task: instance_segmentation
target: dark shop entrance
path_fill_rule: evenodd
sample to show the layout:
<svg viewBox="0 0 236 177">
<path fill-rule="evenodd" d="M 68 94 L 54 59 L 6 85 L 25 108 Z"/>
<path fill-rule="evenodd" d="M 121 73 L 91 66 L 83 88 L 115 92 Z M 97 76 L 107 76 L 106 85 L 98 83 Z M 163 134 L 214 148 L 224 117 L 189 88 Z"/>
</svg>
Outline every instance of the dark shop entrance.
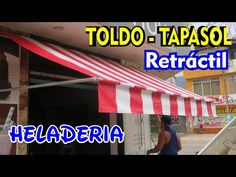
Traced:
<svg viewBox="0 0 236 177">
<path fill-rule="evenodd" d="M 106 113 L 102 114 L 98 112 L 98 104 L 97 85 L 93 83 L 81 83 L 79 84 L 74 84 L 34 89 L 29 90 L 29 120 L 28 124 L 37 126 L 41 124 L 43 125 L 45 130 L 51 125 L 55 125 L 58 127 L 63 124 L 70 125 L 74 127 L 81 125 L 101 125 L 99 126 L 110 125 L 110 114 Z M 65 80 L 82 78 L 88 78 L 88 76 L 82 74 L 66 68 L 60 65 L 51 62 L 32 53 L 30 55 L 30 84 L 32 85 Z M 33 143 L 28 145 L 28 154 L 98 154 L 107 155 L 111 154 L 111 147 L 110 143 L 96 143 L 98 142 L 79 144 L 76 140 L 72 143 L 67 144 L 59 143 L 42 143 L 44 144 Z"/>
</svg>

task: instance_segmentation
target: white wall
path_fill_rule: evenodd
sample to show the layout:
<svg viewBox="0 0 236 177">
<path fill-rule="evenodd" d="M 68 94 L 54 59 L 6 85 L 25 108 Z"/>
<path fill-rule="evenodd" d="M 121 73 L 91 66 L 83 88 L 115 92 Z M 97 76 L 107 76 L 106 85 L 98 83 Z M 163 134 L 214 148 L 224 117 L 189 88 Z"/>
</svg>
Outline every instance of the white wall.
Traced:
<svg viewBox="0 0 236 177">
<path fill-rule="evenodd" d="M 19 87 L 20 83 L 20 59 L 16 57 L 15 56 L 8 53 L 4 52 L 4 55 L 5 53 L 8 64 L 9 76 L 9 80 L 11 83 L 12 87 Z M 0 105 L 1 103 L 6 104 L 19 104 L 19 91 L 15 90 L 17 91 L 12 91 L 10 95 L 9 95 L 7 99 L 3 100 L 0 99 Z"/>
<path fill-rule="evenodd" d="M 126 114 L 125 114 L 123 114 L 123 118 L 125 135 L 125 153 L 126 155 L 135 154 L 146 154 L 146 152 L 149 148 L 150 149 L 151 142 L 150 129 L 150 120 L 149 115 Z"/>
</svg>

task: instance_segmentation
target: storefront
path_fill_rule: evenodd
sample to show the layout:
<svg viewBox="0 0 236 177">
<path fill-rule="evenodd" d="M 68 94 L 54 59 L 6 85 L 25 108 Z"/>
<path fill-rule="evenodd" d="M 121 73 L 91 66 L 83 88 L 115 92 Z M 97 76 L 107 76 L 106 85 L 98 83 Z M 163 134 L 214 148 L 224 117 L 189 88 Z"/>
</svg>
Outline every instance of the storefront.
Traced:
<svg viewBox="0 0 236 177">
<path fill-rule="evenodd" d="M 20 68 L 21 66 L 19 58 L 19 49 L 17 45 L 13 42 L 3 38 L 1 38 L 0 43 L 0 90 L 8 88 L 15 88 L 20 86 Z M 14 90 L 12 91 L 4 92 L 0 92 L 0 125 L 4 126 L 7 122 L 7 118 L 9 114 L 11 108 L 14 108 L 12 117 L 10 117 L 10 121 L 11 120 L 13 124 L 17 124 L 17 118 L 20 114 L 19 109 L 20 111 L 20 99 L 22 99 L 22 94 L 21 96 L 19 90 Z M 0 142 L 5 142 L 5 144 L 1 144 L 0 146 L 0 150 L 3 151 L 3 154 L 8 153 L 12 154 L 12 155 L 16 154 L 16 144 L 11 145 L 10 141 L 7 137 L 7 132 L 2 131 L 0 134 Z"/>
<path fill-rule="evenodd" d="M 215 99 L 216 111 L 218 118 L 222 128 L 231 120 L 236 116 L 236 94 L 230 94 L 227 96 L 223 95 L 213 96 L 214 97 L 211 97 Z M 230 92 L 234 89 L 236 88 L 235 85 L 230 85 L 229 90 L 230 88 Z"/>
<path fill-rule="evenodd" d="M 220 95 L 219 97 L 218 95 L 218 101 L 216 103 L 216 110 L 217 114 L 221 119 L 222 123 L 222 127 L 223 127 L 231 120 L 236 116 L 236 95 L 234 94 L 232 94 L 228 96 L 228 97 Z"/>
<path fill-rule="evenodd" d="M 14 41 L 19 47 L 20 71 L 20 86 L 27 86 L 28 89 L 22 89 L 20 92 L 18 109 L 19 113 L 17 123 L 22 125 L 33 124 L 35 125 L 42 124 L 46 126 L 53 124 L 59 125 L 66 122 L 72 125 L 83 124 L 90 124 L 109 125 L 118 124 L 123 128 L 126 134 L 125 141 L 123 144 L 104 144 L 100 145 L 92 144 L 86 146 L 78 145 L 71 145 L 68 149 L 57 144 L 45 145 L 32 144 L 27 147 L 24 143 L 17 145 L 17 154 L 32 154 L 51 153 L 53 152 L 57 154 L 66 152 L 71 153 L 76 152 L 83 154 L 145 154 L 146 150 L 151 147 L 150 124 L 150 115 L 192 116 L 216 116 L 214 103 L 211 99 L 200 96 L 170 84 L 158 78 L 151 75 L 121 64 L 117 61 L 113 61 L 109 59 L 83 52 L 67 48 L 46 42 L 39 41 L 28 37 L 6 32 L 1 32 L 2 40 Z M 60 86 L 54 85 L 56 87 L 48 87 L 37 89 L 31 89 L 30 85 L 57 82 L 63 80 L 74 81 Z M 176 125 L 181 125 L 180 119 L 175 118 Z M 11 86 L 14 88 L 18 86 Z"/>
<path fill-rule="evenodd" d="M 212 96 L 215 100 L 216 107 L 216 111 L 217 117 L 214 118 L 210 117 L 195 117 L 191 118 L 193 130 L 194 133 L 199 133 L 199 119 L 203 127 L 203 132 L 208 134 L 211 133 L 218 133 L 221 129 L 225 127 L 226 124 L 236 116 L 236 98 L 234 94 L 232 94 L 227 97 L 223 95 L 216 96 Z"/>
</svg>

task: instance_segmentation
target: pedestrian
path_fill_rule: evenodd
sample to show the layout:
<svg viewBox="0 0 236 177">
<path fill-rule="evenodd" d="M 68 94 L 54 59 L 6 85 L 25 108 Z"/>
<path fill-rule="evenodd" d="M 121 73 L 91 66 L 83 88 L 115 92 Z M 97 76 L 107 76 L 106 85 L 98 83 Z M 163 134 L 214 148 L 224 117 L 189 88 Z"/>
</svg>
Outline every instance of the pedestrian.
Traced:
<svg viewBox="0 0 236 177">
<path fill-rule="evenodd" d="M 200 134 L 203 134 L 203 130 L 201 129 L 203 129 L 203 125 L 199 117 L 198 119 L 198 129 Z"/>
<path fill-rule="evenodd" d="M 158 153 L 161 155 L 178 155 L 178 153 L 182 148 L 181 142 L 179 137 L 176 133 L 176 132 L 171 125 L 171 120 L 170 116 L 163 115 L 161 119 L 161 131 L 159 134 L 158 142 L 156 146 L 154 148 L 147 151 L 147 155 L 151 154 L 152 153 Z"/>
</svg>

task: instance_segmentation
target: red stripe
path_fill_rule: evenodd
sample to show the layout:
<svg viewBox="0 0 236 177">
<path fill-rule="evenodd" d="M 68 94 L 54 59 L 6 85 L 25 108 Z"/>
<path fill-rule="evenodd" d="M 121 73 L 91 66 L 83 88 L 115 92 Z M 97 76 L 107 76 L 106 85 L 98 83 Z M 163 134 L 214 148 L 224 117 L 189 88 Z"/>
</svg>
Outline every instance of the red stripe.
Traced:
<svg viewBox="0 0 236 177">
<path fill-rule="evenodd" d="M 170 115 L 176 116 L 177 114 L 178 116 L 178 107 L 177 100 L 177 96 L 170 96 Z"/>
<path fill-rule="evenodd" d="M 116 84 L 112 82 L 106 81 L 101 81 L 101 79 L 98 83 L 98 94 L 99 108 L 99 112 L 104 112 L 117 113 L 116 95 Z"/>
<path fill-rule="evenodd" d="M 202 116 L 202 106 L 201 102 L 203 101 L 199 100 L 196 100 L 197 110 L 197 116 Z"/>
<path fill-rule="evenodd" d="M 130 102 L 131 112 L 134 113 L 139 114 L 143 114 L 143 109 L 142 98 L 141 93 L 142 89 L 135 87 L 129 89 L 130 95 Z"/>
<path fill-rule="evenodd" d="M 14 41 L 18 44 L 32 52 L 49 60 L 57 63 L 72 69 L 83 73 L 85 74 L 93 77 L 96 76 L 95 74 L 74 64 L 70 62 L 63 60 L 60 58 L 47 51 L 40 47 L 32 43 L 32 42 L 20 37 L 20 36 L 8 34 L 6 36 L 10 38 L 10 39 Z"/>
<path fill-rule="evenodd" d="M 40 55 L 53 61 L 68 67 L 77 71 L 79 71 L 91 76 L 94 76 L 94 74 L 89 71 L 85 70 L 82 68 L 81 68 L 78 70 L 79 67 L 67 62 L 59 61 L 55 59 L 52 59 L 52 57 L 47 55 L 48 54 L 41 54 L 45 52 L 36 52 L 40 50 L 36 49 L 30 49 L 32 44 L 31 42 L 27 42 L 25 43 L 26 40 L 22 38 L 17 35 L 11 34 L 12 33 L 7 33 L 1 32 L 6 36 L 7 36 L 16 42 L 23 46 L 29 50 L 34 52 L 35 53 Z M 130 72 L 130 70 L 134 71 L 137 75 L 138 73 L 140 74 L 146 78 L 148 78 L 152 80 L 151 82 L 154 83 L 158 82 L 162 84 L 158 86 L 160 86 L 164 85 L 168 87 L 166 88 L 163 87 L 163 91 L 166 90 L 174 91 L 170 89 L 176 88 L 176 87 L 173 86 L 167 83 L 166 82 L 154 77 L 136 70 L 134 70 L 131 68 L 125 68 L 128 69 L 127 72 Z M 181 92 L 188 94 L 194 95 L 191 93 L 185 90 L 181 91 L 181 88 L 177 88 L 179 90 L 177 92 L 173 91 L 177 94 L 178 94 Z M 144 79 L 142 80 L 146 80 L 146 81 L 148 80 Z M 20 38 L 20 43 L 19 41 Z M 119 66 L 121 66 L 120 64 Z M 195 96 L 197 96 L 196 94 Z"/>
<path fill-rule="evenodd" d="M 83 59 L 95 65 L 95 61 L 97 61 L 102 64 L 105 64 L 108 68 L 111 63 L 111 67 L 114 71 L 109 70 L 109 73 L 104 73 L 104 71 L 98 71 L 101 73 L 117 81 L 123 80 L 127 82 L 127 83 L 131 82 L 132 83 L 130 79 L 132 78 L 134 83 L 140 86 L 150 86 L 151 82 L 154 85 L 150 87 L 160 87 L 159 92 L 166 92 L 167 89 L 177 94 L 184 93 L 190 96 L 204 98 L 195 94 L 174 86 L 160 79 L 129 67 L 124 67 L 123 65 L 110 61 L 96 60 L 96 58 L 101 58 L 86 54 L 85 55 L 89 56 L 95 60 L 84 57 L 79 54 L 75 53 L 71 50 L 68 50 Z M 10 33 L 0 32 L 0 34 L 3 34 L 23 47 L 47 59 L 67 67 L 77 71 L 93 77 L 98 75 L 94 73 L 95 68 L 77 60 L 77 59 L 55 48 L 46 42 L 47 46 L 69 57 L 70 59 L 89 67 L 92 71 L 87 70 L 70 62 L 66 61 L 41 47 L 22 37 Z M 108 99 L 113 99 L 113 101 L 110 100 L 108 105 L 105 98 L 103 104 L 107 104 L 106 106 L 111 107 L 112 111 L 117 110 L 116 106 L 115 91 L 116 91 L 114 82 L 113 84 L 104 85 L 104 87 L 102 83 L 101 87 L 102 92 L 99 91 L 99 95 L 102 94 L 107 95 Z M 141 90 L 136 88 L 130 90 L 131 96 L 131 112 L 138 112 L 142 113 L 142 111 Z M 161 94 L 153 93 L 153 100 L 154 110 L 156 114 L 162 114 Z M 171 115 L 177 115 L 178 111 L 177 96 L 170 96 L 171 105 Z M 184 101 L 185 107 L 185 111 L 186 115 L 191 115 L 191 111 L 190 100 L 185 98 Z M 202 105 L 200 100 L 196 100 L 197 108 L 197 115 L 202 117 Z M 209 115 L 213 115 L 211 106 L 211 102 L 206 102 L 207 106 L 207 110 Z M 120 72 L 119 79 L 116 78 L 117 74 L 114 72 L 119 72 L 118 68 L 125 70 Z M 100 68 L 107 70 L 104 66 L 97 66 Z M 109 91 L 110 89 L 112 93 L 104 93 Z M 112 72 L 115 76 L 110 76 Z M 128 73 L 132 76 L 128 76 L 127 72 Z M 144 81 L 149 82 L 144 84 Z M 104 107 L 100 110 L 105 109 Z M 108 89 L 108 91 L 104 90 Z"/>
<path fill-rule="evenodd" d="M 170 87 L 167 89 L 171 88 L 170 89 L 172 92 L 174 88 L 180 96 L 180 93 L 184 93 L 184 94 L 188 95 L 189 98 L 196 98 L 196 97 L 201 99 L 205 98 L 201 96 L 187 90 L 184 90 L 183 88 L 175 86 L 176 85 L 172 85 L 164 80 L 162 80 L 159 78 L 152 75 L 147 74 L 149 73 L 144 73 L 138 70 L 135 70 L 132 68 L 130 68 L 130 70 L 134 70 L 136 72 L 141 74 L 157 83 L 157 84 L 161 84 L 167 86 L 165 87 Z M 167 88 L 162 88 L 165 89 Z"/>
<path fill-rule="evenodd" d="M 131 73 L 131 68 L 125 67 L 120 64 L 110 61 L 106 60 L 106 61 L 97 57 L 87 54 L 85 54 L 96 60 L 109 67 L 110 67 L 118 72 L 119 72 L 123 75 L 128 76 L 126 77 L 131 78 L 135 80 L 138 84 L 142 83 L 145 87 L 145 88 L 149 87 L 154 88 L 158 91 L 162 93 L 166 93 L 166 91 L 164 90 L 162 90 L 158 88 L 157 89 L 157 85 L 156 82 L 148 80 L 147 77 L 143 76 L 141 77 L 135 70 L 132 72 Z M 119 71 L 117 68 L 121 69 L 123 71 Z M 151 83 L 155 86 L 153 86 L 147 83 Z M 132 76 L 130 76 L 125 73 L 128 73 Z M 142 82 L 145 81 L 146 81 L 146 83 Z M 161 87 L 159 84 L 158 86 Z"/>
<path fill-rule="evenodd" d="M 122 82 L 129 83 L 134 83 L 139 86 L 145 88 L 145 85 L 141 85 L 140 84 L 139 82 L 134 82 L 130 80 L 130 77 L 128 77 L 128 79 L 123 76 L 125 75 L 119 74 L 121 75 L 117 75 L 114 71 L 116 70 L 111 69 L 110 71 L 110 69 L 109 70 L 105 67 L 107 62 L 108 61 L 104 61 L 104 63 L 100 63 L 102 62 L 96 60 L 95 58 L 94 60 L 94 57 L 87 55 L 89 54 L 83 53 L 83 54 L 91 58 L 91 59 L 84 57 L 81 55 L 70 49 L 68 49 L 68 51 L 77 56 L 94 65 L 95 65 L 101 69 L 106 71 L 109 73 L 106 73 L 102 71 L 95 68 L 93 69 L 99 72 L 105 74 L 103 75 L 110 76 L 108 77 L 115 79 L 113 80 L 118 80 Z M 103 66 L 97 65 L 96 61 L 97 62 L 101 64 L 105 66 Z M 116 77 L 117 76 L 121 78 L 122 79 L 119 79 Z M 116 75 L 114 76 L 111 75 L 111 74 Z M 108 66 L 109 69 L 110 68 L 109 66 Z"/>
<path fill-rule="evenodd" d="M 148 87 L 155 88 L 157 90 L 156 86 L 155 85 L 153 86 L 149 84 L 151 82 L 144 79 L 140 79 L 138 76 L 134 76 L 136 75 L 129 72 L 131 71 L 125 71 L 124 68 L 119 67 L 122 65 L 118 64 L 117 65 L 117 66 L 109 62 L 108 61 L 108 60 L 101 59 L 97 57 L 93 56 L 89 54 L 84 54 L 86 55 L 94 60 L 107 67 L 111 69 L 111 72 L 109 69 L 109 73 L 110 72 L 117 76 L 122 78 L 127 84 L 127 81 L 131 83 L 137 84 L 136 85 L 144 88 L 145 90 Z M 146 83 L 144 82 L 142 81 L 146 81 Z M 129 73 L 130 75 L 126 74 Z M 105 68 L 104 68 L 105 70 L 107 69 Z M 114 71 L 116 72 L 113 72 Z M 117 74 L 118 73 L 120 74 Z"/>
<path fill-rule="evenodd" d="M 74 57 L 62 51 L 47 43 L 44 43 L 46 46 L 53 50 L 54 50 L 59 53 L 67 57 L 76 62 L 86 66 L 91 69 L 98 72 L 103 74 L 104 75 L 109 77 L 117 81 L 117 78 L 114 77 L 109 75 L 108 74 L 98 70 L 94 67 L 96 65 L 90 60 L 89 60 L 86 58 L 76 53 L 72 50 L 68 49 L 63 49 L 66 50 L 68 52 L 70 52 L 80 58 L 81 59 L 79 60 Z M 82 59 L 87 62 L 92 64 L 92 66 L 89 65 L 81 61 L 79 61 Z M 99 67 L 98 65 L 97 67 Z"/>
<path fill-rule="evenodd" d="M 155 114 L 162 115 L 163 114 L 162 109 L 161 94 L 162 93 L 154 92 L 152 93 L 153 107 Z"/>
<path fill-rule="evenodd" d="M 184 98 L 185 114 L 187 116 L 191 116 L 192 114 L 191 110 L 191 106 L 190 99 L 188 98 Z"/>
<path fill-rule="evenodd" d="M 136 73 L 137 74 L 138 74 L 142 75 L 137 77 L 141 77 L 141 76 L 145 78 L 146 79 L 151 79 L 146 81 L 150 82 L 150 80 L 157 85 L 161 87 L 164 91 L 167 90 L 174 92 L 177 95 L 182 95 L 179 93 L 183 93 L 189 95 L 189 97 L 194 97 L 190 95 L 193 95 L 194 93 L 188 91 L 170 84 L 169 83 L 158 78 L 148 74 L 140 71 L 138 70 L 136 70 L 130 67 L 127 67 L 124 69 L 128 69 L 128 72 L 132 71 Z M 165 86 L 167 87 L 163 87 L 163 85 Z M 123 67 L 125 66 L 120 65 Z"/>
<path fill-rule="evenodd" d="M 140 78 L 138 79 L 144 80 L 153 84 L 159 87 L 155 87 L 155 89 L 159 92 L 164 93 L 168 93 L 166 92 L 167 90 L 172 92 L 176 94 L 177 95 L 181 95 L 177 92 L 173 91 L 173 89 L 169 88 L 164 88 L 163 89 L 162 84 L 160 84 L 147 77 L 149 75 L 145 75 L 145 73 L 143 73 L 140 71 L 142 74 L 138 73 L 139 71 L 127 66 L 126 67 L 120 64 L 116 63 L 112 61 L 108 61 L 110 62 L 117 67 L 123 70 L 128 73 L 129 73 L 135 77 Z M 149 86 L 152 87 L 154 86 Z"/>
<path fill-rule="evenodd" d="M 208 114 L 209 116 L 213 116 L 213 114 L 211 106 L 211 102 L 206 102 Z"/>
</svg>

